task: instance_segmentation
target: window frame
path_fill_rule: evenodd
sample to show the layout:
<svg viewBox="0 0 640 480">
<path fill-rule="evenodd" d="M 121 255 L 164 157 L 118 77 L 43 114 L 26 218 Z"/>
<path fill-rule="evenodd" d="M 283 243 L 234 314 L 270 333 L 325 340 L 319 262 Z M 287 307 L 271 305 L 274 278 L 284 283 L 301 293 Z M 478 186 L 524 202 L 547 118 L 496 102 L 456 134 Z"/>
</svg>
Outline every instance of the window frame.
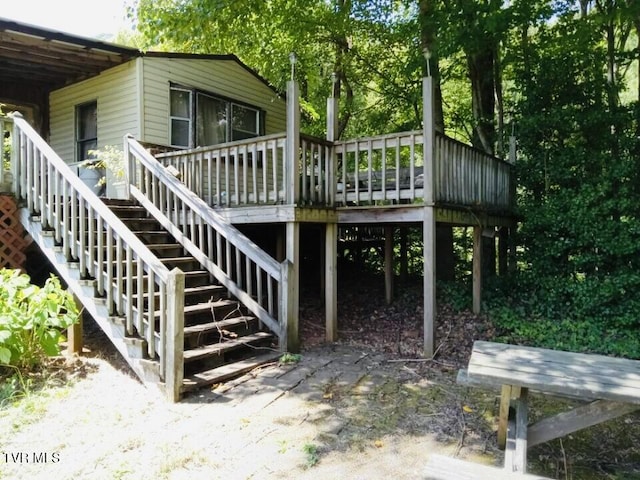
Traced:
<svg viewBox="0 0 640 480">
<path fill-rule="evenodd" d="M 198 103 L 197 98 L 199 94 L 225 103 L 227 123 L 225 129 L 225 139 L 224 143 L 235 141 L 233 138 L 233 105 L 255 111 L 257 116 L 256 123 L 257 131 L 254 136 L 257 137 L 264 135 L 265 129 L 265 122 L 266 110 L 246 102 L 240 100 L 201 89 L 170 82 L 169 87 L 170 92 L 169 99 L 171 99 L 171 91 L 175 90 L 190 92 L 190 111 L 191 115 L 190 119 L 189 142 L 189 146 L 174 145 L 172 142 L 172 121 L 175 117 L 169 116 L 169 142 L 171 146 L 182 148 L 193 148 L 202 145 L 197 145 L 197 130 L 195 127 L 198 121 Z"/>
<path fill-rule="evenodd" d="M 169 94 L 169 145 L 181 148 L 191 148 L 193 144 L 194 134 L 194 130 L 193 126 L 194 122 L 194 95 L 192 90 L 190 89 L 177 86 L 171 86 Z M 181 117 L 171 114 L 172 92 L 175 91 L 185 92 L 189 94 L 189 117 Z M 178 145 L 173 143 L 173 122 L 175 121 L 188 122 L 188 145 Z"/>
<path fill-rule="evenodd" d="M 92 158 L 88 154 L 88 150 L 94 150 L 98 148 L 98 104 L 97 99 L 75 105 L 75 152 L 74 154 L 78 163 Z M 89 136 L 81 137 L 81 132 L 87 128 L 83 126 L 84 115 L 82 115 L 83 110 L 91 106 L 95 114 L 95 136 Z M 86 146 L 91 144 L 93 142 L 94 147 L 85 150 Z M 87 158 L 83 158 L 83 151 L 87 151 Z"/>
</svg>

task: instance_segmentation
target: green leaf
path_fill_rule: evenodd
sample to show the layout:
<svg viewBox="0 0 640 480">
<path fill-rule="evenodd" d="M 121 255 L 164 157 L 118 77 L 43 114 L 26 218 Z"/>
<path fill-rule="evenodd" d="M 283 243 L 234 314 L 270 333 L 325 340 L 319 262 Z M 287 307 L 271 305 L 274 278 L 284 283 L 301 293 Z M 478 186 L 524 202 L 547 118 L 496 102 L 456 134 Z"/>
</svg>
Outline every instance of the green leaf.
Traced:
<svg viewBox="0 0 640 480">
<path fill-rule="evenodd" d="M 11 360 L 11 351 L 8 349 L 4 347 L 0 346 L 0 364 L 10 364 Z"/>
</svg>

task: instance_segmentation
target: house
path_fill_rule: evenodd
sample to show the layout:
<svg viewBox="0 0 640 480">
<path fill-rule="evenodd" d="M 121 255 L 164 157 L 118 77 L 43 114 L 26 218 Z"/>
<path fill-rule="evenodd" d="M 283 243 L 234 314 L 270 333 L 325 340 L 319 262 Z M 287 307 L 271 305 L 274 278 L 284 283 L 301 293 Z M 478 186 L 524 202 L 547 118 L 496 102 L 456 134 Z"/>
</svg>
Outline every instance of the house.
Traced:
<svg viewBox="0 0 640 480">
<path fill-rule="evenodd" d="M 480 310 L 482 236 L 499 237 L 500 269 L 506 265 L 509 231 L 515 226 L 512 164 L 483 153 L 434 131 L 432 119 L 432 78 L 424 78 L 424 129 L 341 141 L 334 138 L 338 99 L 329 98 L 327 136 L 323 139 L 301 134 L 297 81 L 288 82 L 286 100 L 234 56 L 203 56 L 143 52 L 0 19 L 0 102 L 24 113 L 0 122 L 0 131 L 12 137 L 11 175 L 0 172 L 0 184 L 11 182 L 11 191 L 20 203 L 20 221 L 81 302 L 143 381 L 163 387 L 170 399 L 177 400 L 184 391 L 237 375 L 287 350 L 297 350 L 301 233 L 312 227 L 321 234 L 316 254 L 321 259 L 327 341 L 337 338 L 337 248 L 340 232 L 376 226 L 383 232 L 387 299 L 392 300 L 394 229 L 421 226 L 424 240 L 424 343 L 426 356 L 434 353 L 436 228 L 449 225 L 468 225 L 474 228 L 474 309 Z M 92 149 L 121 144 L 126 174 L 120 199 L 98 197 L 77 167 Z"/>
</svg>

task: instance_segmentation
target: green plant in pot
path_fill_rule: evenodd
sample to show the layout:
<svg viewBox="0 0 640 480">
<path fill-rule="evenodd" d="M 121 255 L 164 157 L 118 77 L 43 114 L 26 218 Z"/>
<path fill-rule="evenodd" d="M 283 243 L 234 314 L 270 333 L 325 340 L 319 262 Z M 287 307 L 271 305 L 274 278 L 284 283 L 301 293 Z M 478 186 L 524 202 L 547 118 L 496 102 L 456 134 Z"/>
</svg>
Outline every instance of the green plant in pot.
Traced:
<svg viewBox="0 0 640 480">
<path fill-rule="evenodd" d="M 106 187 L 108 182 L 113 187 L 113 191 L 117 193 L 124 185 L 126 177 L 126 168 L 124 154 L 122 150 L 116 146 L 112 145 L 107 145 L 98 149 L 88 151 L 90 158 L 82 162 L 81 166 L 88 169 L 100 171 L 103 174 L 96 185 Z M 111 188 L 105 191 L 109 195 Z"/>
</svg>

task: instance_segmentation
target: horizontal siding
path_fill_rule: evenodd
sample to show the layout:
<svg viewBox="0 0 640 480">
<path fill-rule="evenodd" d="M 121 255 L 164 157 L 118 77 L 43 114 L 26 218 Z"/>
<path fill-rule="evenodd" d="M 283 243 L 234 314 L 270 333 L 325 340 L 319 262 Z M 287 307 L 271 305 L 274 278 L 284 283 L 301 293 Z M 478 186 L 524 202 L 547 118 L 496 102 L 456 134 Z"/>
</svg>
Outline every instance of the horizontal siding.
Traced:
<svg viewBox="0 0 640 480">
<path fill-rule="evenodd" d="M 145 96 L 144 100 L 145 136 L 144 140 L 151 143 L 169 144 L 169 83 L 171 82 L 198 89 L 253 105 L 265 111 L 265 134 L 284 132 L 286 128 L 286 106 L 284 101 L 270 88 L 236 62 L 232 60 L 190 59 L 147 57 L 144 61 L 144 86 Z"/>
<path fill-rule="evenodd" d="M 97 101 L 98 117 L 98 146 L 112 145 L 123 146 L 123 137 L 127 132 L 139 137 L 135 60 L 105 71 L 97 76 L 52 92 L 49 99 L 50 103 L 50 143 L 54 150 L 68 163 L 83 160 L 75 158 L 75 109 L 77 105 L 92 101 Z"/>
</svg>

